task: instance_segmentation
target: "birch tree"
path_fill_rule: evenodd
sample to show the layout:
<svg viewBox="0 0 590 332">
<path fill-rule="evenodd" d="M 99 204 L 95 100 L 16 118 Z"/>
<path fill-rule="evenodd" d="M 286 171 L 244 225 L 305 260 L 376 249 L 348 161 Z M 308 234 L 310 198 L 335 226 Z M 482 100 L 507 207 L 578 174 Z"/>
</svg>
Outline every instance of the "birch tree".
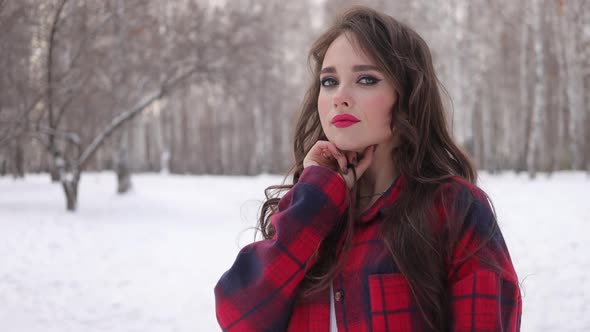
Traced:
<svg viewBox="0 0 590 332">
<path fill-rule="evenodd" d="M 47 69 L 47 88 L 46 125 L 39 125 L 38 133 L 48 151 L 52 154 L 57 177 L 63 188 L 66 198 L 66 205 L 68 210 L 73 211 L 77 206 L 78 188 L 81 175 L 90 160 L 99 148 L 104 145 L 108 138 L 125 124 L 146 109 L 156 101 L 161 99 L 182 84 L 195 73 L 203 70 L 195 63 L 186 62 L 181 65 L 170 66 L 165 72 L 157 72 L 156 84 L 150 84 L 145 80 L 139 80 L 141 86 L 136 90 L 132 88 L 126 91 L 139 91 L 131 95 L 138 99 L 133 106 L 117 115 L 101 129 L 97 130 L 93 137 L 86 144 L 81 134 L 71 131 L 64 130 L 63 126 L 72 116 L 65 116 L 68 106 L 75 101 L 70 95 L 57 106 L 58 95 L 57 90 L 65 90 L 74 90 L 76 96 L 84 96 L 93 94 L 91 81 L 87 79 L 87 84 L 83 84 L 77 79 L 73 85 L 59 85 L 55 82 L 63 83 L 72 72 L 80 78 L 89 76 L 77 74 L 82 71 L 93 72 L 93 66 L 86 66 L 74 67 L 75 62 L 67 58 L 70 38 L 60 44 L 59 40 L 60 24 L 64 11 L 69 10 L 73 11 L 80 10 L 79 14 L 87 14 L 89 8 L 85 6 L 68 6 L 68 0 L 59 0 L 56 5 L 50 24 L 50 30 L 48 42 Z M 78 54 L 84 54 L 85 64 L 91 64 L 98 54 L 93 48 L 97 40 L 91 40 L 87 35 L 82 37 L 77 45 Z M 90 31 L 92 37 L 96 36 L 96 32 L 105 25 L 106 17 L 111 18 L 110 7 L 103 7 L 105 18 L 97 17 L 81 22 L 81 31 Z M 114 89 L 107 89 L 107 96 L 111 96 L 114 100 L 106 104 L 117 109 L 127 107 L 121 97 L 116 91 L 122 81 L 115 76 L 115 80 L 106 85 L 116 86 Z M 61 67 L 55 65 L 54 55 L 59 45 L 66 49 L 66 59 L 61 64 L 65 69 L 60 72 L 61 76 L 59 80 L 54 79 L 56 69 Z M 98 25 L 88 27 L 84 25 L 93 21 Z M 124 62 L 115 67 L 123 71 Z M 64 144 L 57 144 L 59 139 L 64 140 Z M 115 40 L 111 37 L 107 42 Z"/>
<path fill-rule="evenodd" d="M 285 173 L 292 162 L 292 131 L 297 109 L 309 79 L 305 56 L 314 37 L 330 22 L 335 12 L 352 3 L 329 0 L 293 2 L 250 0 L 243 2 L 220 2 L 209 8 L 204 0 L 172 2 L 133 0 L 110 0 L 101 2 L 61 0 L 42 1 L 3 1 L 0 5 L 0 129 L 0 173 L 57 170 L 56 161 L 76 164 L 95 139 L 118 117 L 158 92 L 161 85 L 193 67 L 200 69 L 160 98 L 156 98 L 145 109 L 115 129 L 85 162 L 84 170 L 118 170 L 125 185 L 131 172 L 157 171 L 196 174 L 232 174 Z M 360 2 L 384 11 L 417 30 L 431 48 L 437 73 L 450 95 L 447 105 L 457 141 L 468 151 L 480 169 L 540 172 L 590 168 L 590 74 L 590 2 L 582 0 L 473 1 L 453 0 L 434 5 L 428 1 L 395 2 L 376 0 Z"/>
<path fill-rule="evenodd" d="M 534 74 L 534 95 L 531 119 L 531 129 L 528 138 L 528 142 L 527 169 L 531 177 L 535 177 L 537 169 L 538 157 L 541 141 L 541 131 L 543 128 L 543 120 L 545 116 L 544 112 L 546 108 L 545 101 L 546 88 L 545 84 L 544 59 L 544 54 L 541 22 L 542 18 L 541 13 L 542 0 L 534 0 L 531 8 L 532 24 L 532 33 L 534 45 L 534 66 L 535 70 Z"/>
<path fill-rule="evenodd" d="M 568 77 L 566 89 L 567 93 L 569 113 L 570 150 L 572 162 L 573 169 L 581 169 L 583 165 L 583 145 L 585 136 L 584 129 L 584 121 L 586 110 L 584 104 L 584 87 L 581 55 L 583 54 L 580 49 L 580 12 L 583 2 L 567 2 L 565 5 L 565 14 L 567 18 L 565 21 L 566 36 L 564 37 L 567 77 Z"/>
</svg>

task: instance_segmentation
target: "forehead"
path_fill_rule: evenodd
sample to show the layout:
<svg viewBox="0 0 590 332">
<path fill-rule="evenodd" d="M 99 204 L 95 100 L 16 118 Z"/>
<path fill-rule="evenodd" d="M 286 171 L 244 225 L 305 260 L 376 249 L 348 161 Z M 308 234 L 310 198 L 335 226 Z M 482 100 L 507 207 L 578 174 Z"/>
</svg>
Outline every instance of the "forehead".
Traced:
<svg viewBox="0 0 590 332">
<path fill-rule="evenodd" d="M 371 58 L 364 52 L 357 39 L 352 33 L 344 33 L 339 36 L 331 43 L 326 52 L 322 65 L 323 68 L 328 67 L 351 67 L 354 65 L 375 65 Z"/>
</svg>

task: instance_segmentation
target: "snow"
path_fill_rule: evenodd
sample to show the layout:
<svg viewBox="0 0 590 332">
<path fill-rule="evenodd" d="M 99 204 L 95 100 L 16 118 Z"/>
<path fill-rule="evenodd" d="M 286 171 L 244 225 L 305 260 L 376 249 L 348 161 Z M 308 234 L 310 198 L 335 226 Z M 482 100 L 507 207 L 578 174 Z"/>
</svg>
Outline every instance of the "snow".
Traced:
<svg viewBox="0 0 590 332">
<path fill-rule="evenodd" d="M 79 210 L 73 214 L 65 211 L 64 196 L 59 185 L 49 183 L 49 175 L 28 175 L 24 180 L 0 179 L 0 330 L 9 332 L 126 331 L 219 331 L 215 318 L 213 288 L 220 275 L 231 265 L 240 247 L 252 241 L 259 206 L 268 185 L 281 183 L 283 177 L 267 175 L 244 177 L 136 175 L 133 179 L 134 190 L 126 196 L 116 196 L 115 175 L 106 173 L 83 174 L 80 190 Z M 522 331 L 590 331 L 590 261 L 589 257 L 590 205 L 588 201 L 590 178 L 583 173 L 565 172 L 548 177 L 542 174 L 535 180 L 510 173 L 492 176 L 482 173 L 480 185 L 491 197 L 520 279 L 524 300 Z"/>
</svg>

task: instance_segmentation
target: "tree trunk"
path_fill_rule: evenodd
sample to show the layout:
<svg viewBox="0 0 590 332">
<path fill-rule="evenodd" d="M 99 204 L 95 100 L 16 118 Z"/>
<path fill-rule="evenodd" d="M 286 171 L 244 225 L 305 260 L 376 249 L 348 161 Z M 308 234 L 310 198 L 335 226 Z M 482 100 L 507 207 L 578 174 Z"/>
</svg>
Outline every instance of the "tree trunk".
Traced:
<svg viewBox="0 0 590 332">
<path fill-rule="evenodd" d="M 53 166 L 50 170 L 50 174 L 51 182 L 57 183 L 58 181 L 59 183 L 59 171 L 54 167 Z"/>
<path fill-rule="evenodd" d="M 551 171 L 556 171 L 562 168 L 566 150 L 564 142 L 565 142 L 566 128 L 565 114 L 566 110 L 565 105 L 565 94 L 564 83 L 567 82 L 567 77 L 564 48 L 562 40 L 565 36 L 562 23 L 563 15 L 552 15 L 553 30 L 555 38 L 555 50 L 558 74 L 556 94 L 557 96 L 556 104 L 557 116 L 556 133 L 555 152 L 552 160 Z"/>
<path fill-rule="evenodd" d="M 128 192 L 131 188 L 131 171 L 129 165 L 129 159 L 127 151 L 127 148 L 121 148 L 118 154 L 116 171 L 117 173 L 117 194 L 124 194 Z"/>
<path fill-rule="evenodd" d="M 69 176 L 63 176 L 61 180 L 62 185 L 66 198 L 66 207 L 67 211 L 73 212 L 77 210 L 78 193 L 78 189 L 80 177 L 80 171 L 76 170 Z"/>
<path fill-rule="evenodd" d="M 485 160 L 486 156 L 485 156 L 483 128 L 483 123 L 481 107 L 482 101 L 478 98 L 472 110 L 472 115 L 471 117 L 473 129 L 474 134 L 472 138 L 473 140 L 473 157 L 475 161 L 477 169 L 484 169 Z"/>
<path fill-rule="evenodd" d="M 578 42 L 580 33 L 577 29 L 575 22 L 579 13 L 575 12 L 575 6 L 570 5 L 566 7 L 567 16 L 565 22 L 567 34 L 564 39 L 565 52 L 567 68 L 566 94 L 568 98 L 569 116 L 570 151 L 572 158 L 571 168 L 578 170 L 582 169 L 583 165 L 584 123 L 585 112 L 584 99 L 584 87 Z"/>
<path fill-rule="evenodd" d="M 65 164 L 64 166 L 65 161 L 60 157 L 53 155 L 52 157 L 53 161 L 50 166 L 50 172 L 51 182 L 53 183 L 57 183 L 61 182 L 61 172 L 65 170 Z"/>
<path fill-rule="evenodd" d="M 24 149 L 20 139 L 16 139 L 15 142 L 14 151 L 15 155 L 14 170 L 13 174 L 14 178 L 24 178 L 25 174 L 25 166 Z"/>
<path fill-rule="evenodd" d="M 131 173 L 128 166 L 127 162 L 122 162 L 118 164 L 117 171 L 117 182 L 118 180 L 117 193 L 120 194 L 124 194 L 128 192 L 131 188 L 132 187 L 131 180 Z"/>
<path fill-rule="evenodd" d="M 118 149 L 115 168 L 117 176 L 117 194 L 124 194 L 128 192 L 132 187 L 131 182 L 131 174 L 129 162 L 128 147 L 128 132 L 125 128 L 121 136 L 121 141 Z"/>
<path fill-rule="evenodd" d="M 515 135 L 518 139 L 517 142 L 524 142 L 516 167 L 516 171 L 519 172 L 526 170 L 526 157 L 528 154 L 529 147 L 527 137 L 529 136 L 530 126 L 530 117 L 531 113 L 528 100 L 529 96 L 528 83 L 528 53 L 529 31 L 530 24 L 529 23 L 530 17 L 528 1 L 523 2 L 523 15 L 520 45 L 520 57 L 519 61 L 520 65 L 519 81 L 520 85 L 520 110 L 524 113 L 523 122 L 520 127 L 520 135 Z"/>
<path fill-rule="evenodd" d="M 530 132 L 528 138 L 528 143 L 529 149 L 527 157 L 527 170 L 531 178 L 534 178 L 539 167 L 539 149 L 541 145 L 541 131 L 543 127 L 543 112 L 546 107 L 545 98 L 546 90 L 545 83 L 543 38 L 541 27 L 541 1 L 537 0 L 533 5 L 532 17 L 533 21 L 532 27 L 533 35 L 535 62 L 535 79 L 533 107 L 531 119 Z"/>
<path fill-rule="evenodd" d="M 164 175 L 166 175 L 170 174 L 170 153 L 168 149 L 164 148 L 161 153 L 160 158 L 160 173 Z"/>
</svg>

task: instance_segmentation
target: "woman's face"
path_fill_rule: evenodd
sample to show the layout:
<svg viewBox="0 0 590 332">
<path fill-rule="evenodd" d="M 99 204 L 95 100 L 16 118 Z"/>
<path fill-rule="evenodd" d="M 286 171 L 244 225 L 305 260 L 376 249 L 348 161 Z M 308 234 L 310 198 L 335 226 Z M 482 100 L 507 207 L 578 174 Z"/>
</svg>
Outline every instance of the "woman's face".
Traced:
<svg viewBox="0 0 590 332">
<path fill-rule="evenodd" d="M 340 150 L 361 152 L 370 145 L 385 143 L 389 145 L 392 141 L 392 132 L 390 126 L 392 108 L 397 98 L 391 84 L 368 56 L 363 54 L 360 47 L 356 47 L 350 41 L 356 42 L 354 36 L 342 34 L 332 42 L 325 55 L 320 74 L 320 90 L 318 98 L 318 110 L 322 127 L 329 141 L 335 144 Z"/>
</svg>

